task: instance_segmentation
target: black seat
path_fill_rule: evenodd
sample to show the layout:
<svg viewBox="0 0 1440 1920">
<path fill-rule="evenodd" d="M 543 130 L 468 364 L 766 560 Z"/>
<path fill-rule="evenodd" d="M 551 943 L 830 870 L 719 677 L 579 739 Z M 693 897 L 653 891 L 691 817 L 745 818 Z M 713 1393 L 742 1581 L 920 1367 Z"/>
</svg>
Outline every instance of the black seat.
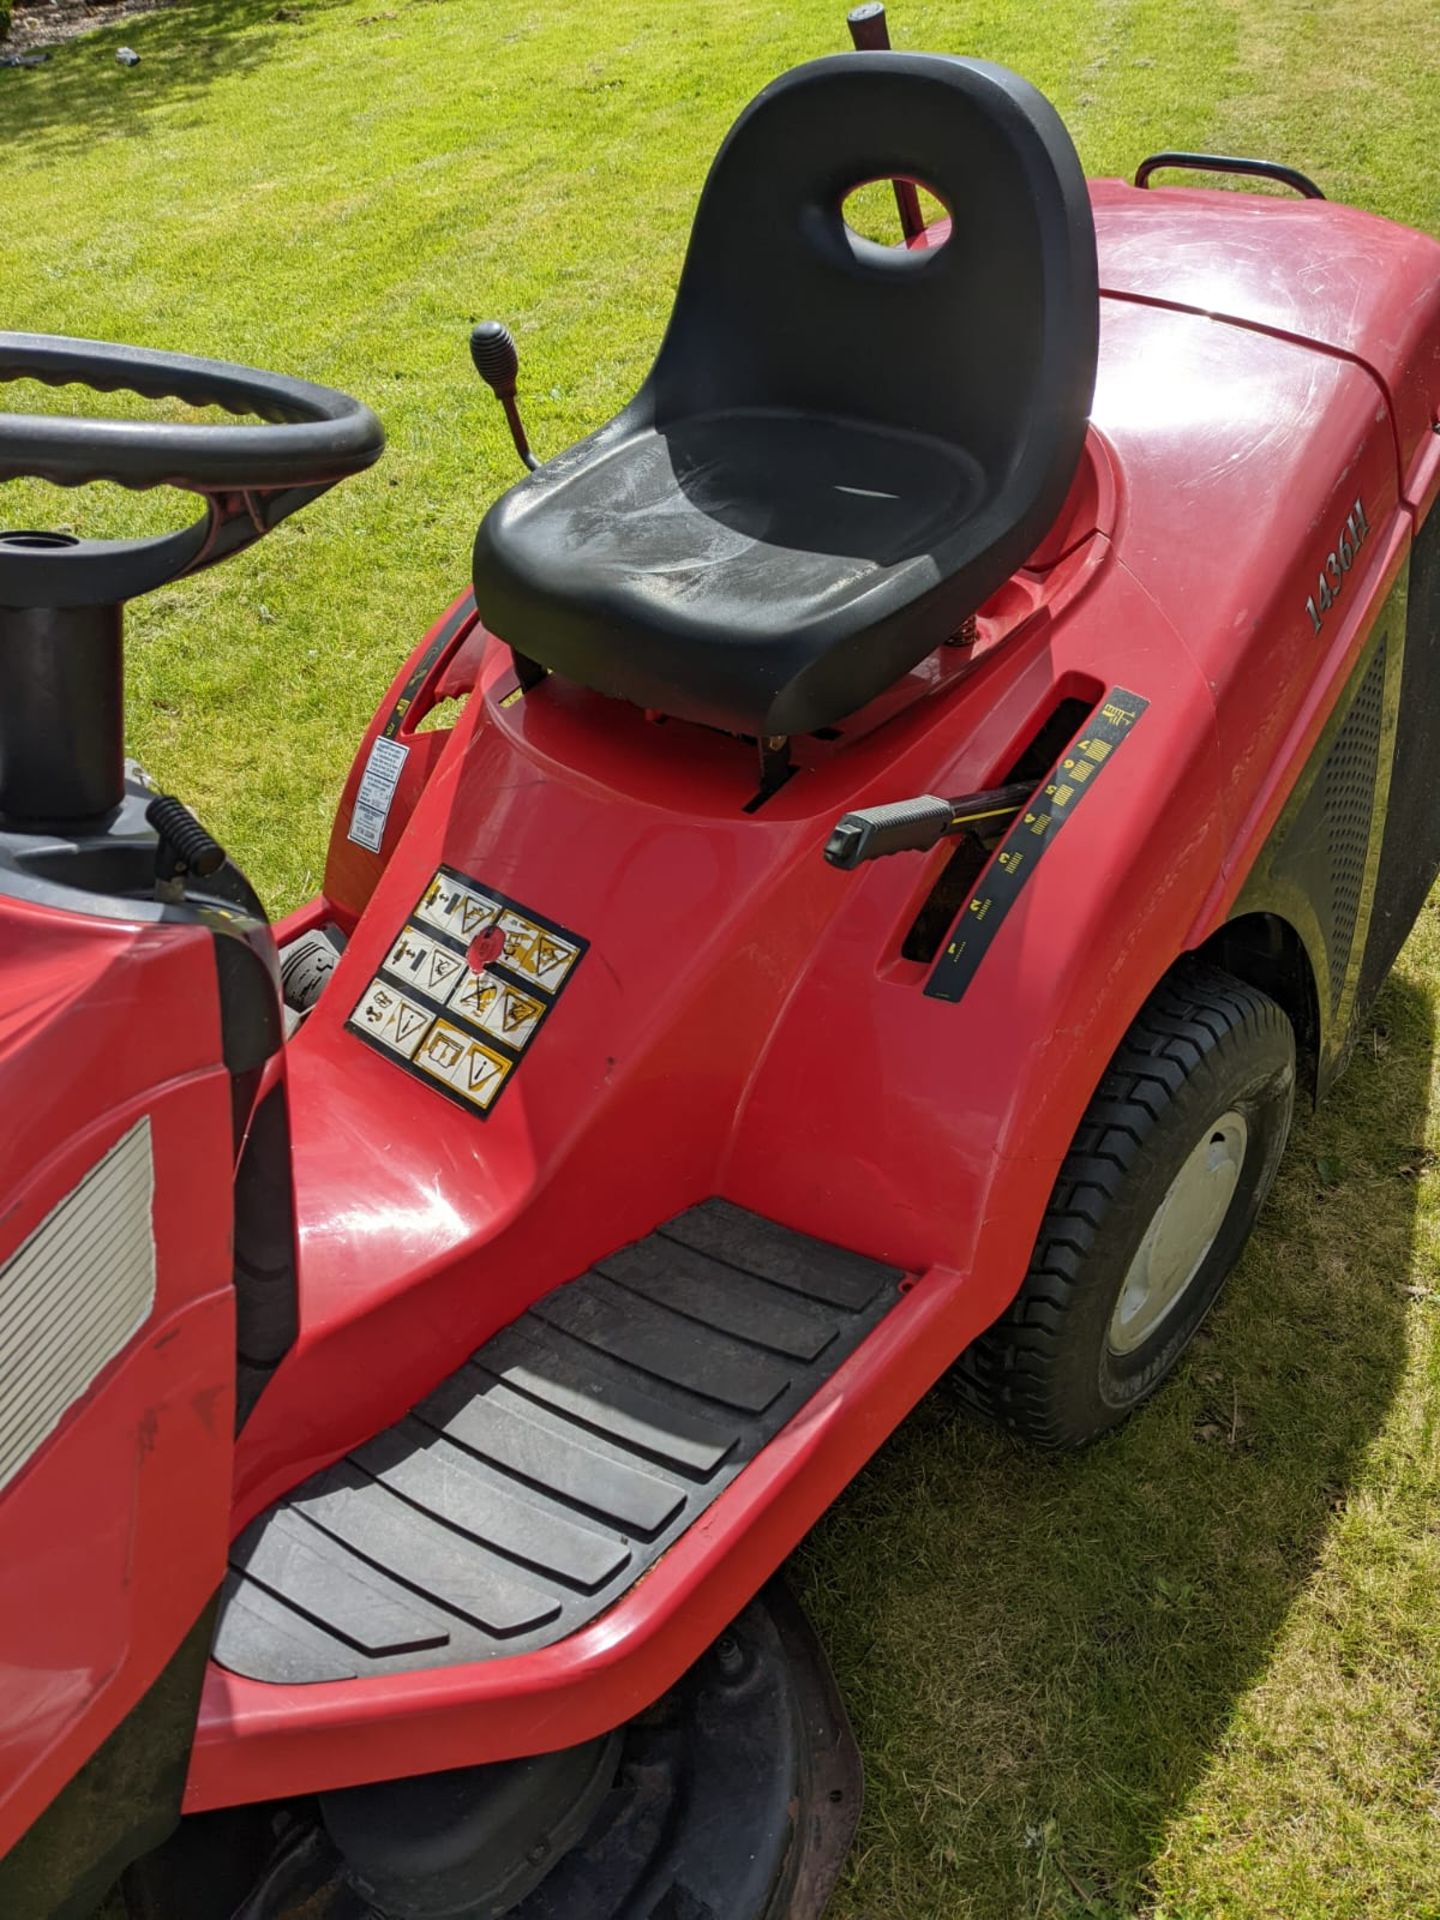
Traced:
<svg viewBox="0 0 1440 1920">
<path fill-rule="evenodd" d="M 1036 547 L 1056 518 L 1078 465 L 1096 372 L 1098 302 L 1094 231 L 1084 176 L 1063 124 L 1043 96 L 1008 70 L 975 60 L 887 52 L 837 55 L 800 66 L 764 90 L 742 114 L 718 153 L 701 197 L 669 327 L 652 370 L 632 402 L 608 424 L 516 485 L 485 516 L 474 549 L 474 588 L 485 623 L 524 657 L 588 686 L 670 714 L 752 735 L 787 735 L 828 725 L 862 706 L 948 636 Z M 952 235 L 938 250 L 904 251 L 859 239 L 842 219 L 842 201 L 858 183 L 899 175 L 924 184 L 951 210 Z"/>
</svg>

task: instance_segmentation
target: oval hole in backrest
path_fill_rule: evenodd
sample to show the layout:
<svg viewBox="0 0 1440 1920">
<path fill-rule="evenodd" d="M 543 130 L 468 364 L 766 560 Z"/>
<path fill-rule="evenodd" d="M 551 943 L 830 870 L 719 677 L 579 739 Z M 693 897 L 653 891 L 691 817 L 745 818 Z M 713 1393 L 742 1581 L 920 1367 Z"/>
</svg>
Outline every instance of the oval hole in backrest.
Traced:
<svg viewBox="0 0 1440 1920">
<path fill-rule="evenodd" d="M 903 238 L 897 207 L 894 178 L 883 177 L 864 182 L 852 188 L 841 200 L 841 216 L 851 237 L 886 246 L 897 246 Z M 915 177 L 898 176 L 916 190 L 922 218 L 927 227 L 950 218 L 950 209 L 938 193 L 923 181 Z"/>
</svg>

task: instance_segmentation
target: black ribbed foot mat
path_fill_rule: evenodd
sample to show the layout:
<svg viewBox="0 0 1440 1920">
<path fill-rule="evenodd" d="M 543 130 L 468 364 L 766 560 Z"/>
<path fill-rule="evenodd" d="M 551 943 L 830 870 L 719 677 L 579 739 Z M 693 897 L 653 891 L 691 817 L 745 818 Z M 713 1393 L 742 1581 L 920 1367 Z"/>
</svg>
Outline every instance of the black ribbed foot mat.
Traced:
<svg viewBox="0 0 1440 1920">
<path fill-rule="evenodd" d="M 404 1419 L 298 1487 L 250 1525 L 235 1542 L 213 1656 L 227 1668 L 268 1682 L 311 1682 L 472 1661 L 533 1649 L 571 1633 L 617 1601 L 807 1401 L 895 1303 L 901 1273 L 715 1200 L 695 1207 L 551 1293 L 492 1339 Z"/>
</svg>

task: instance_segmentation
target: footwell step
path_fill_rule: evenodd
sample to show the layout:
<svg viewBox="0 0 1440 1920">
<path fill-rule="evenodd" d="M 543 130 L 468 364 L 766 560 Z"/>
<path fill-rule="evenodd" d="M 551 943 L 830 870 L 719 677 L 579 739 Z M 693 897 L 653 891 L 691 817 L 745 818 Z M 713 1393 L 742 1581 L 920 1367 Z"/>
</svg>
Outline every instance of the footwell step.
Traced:
<svg viewBox="0 0 1440 1920">
<path fill-rule="evenodd" d="M 401 1421 L 293 1490 L 235 1541 L 213 1656 L 225 1668 L 262 1680 L 297 1684 L 480 1660 L 540 1647 L 571 1633 L 616 1602 L 820 1388 L 897 1301 L 902 1273 L 713 1199 L 682 1214 L 543 1298 L 486 1344 Z"/>
</svg>

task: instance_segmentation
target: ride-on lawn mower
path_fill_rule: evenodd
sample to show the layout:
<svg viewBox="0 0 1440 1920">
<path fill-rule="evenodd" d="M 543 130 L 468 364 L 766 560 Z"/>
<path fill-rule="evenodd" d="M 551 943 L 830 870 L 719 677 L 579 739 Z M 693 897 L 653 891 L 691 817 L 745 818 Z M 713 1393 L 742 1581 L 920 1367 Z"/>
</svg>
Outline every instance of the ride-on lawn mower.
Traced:
<svg viewBox="0 0 1440 1920">
<path fill-rule="evenodd" d="M 654 369 L 615 420 L 541 466 L 525 445 L 509 334 L 481 326 L 471 345 L 532 468 L 483 518 L 467 592 L 422 639 L 375 712 L 340 801 L 321 895 L 273 928 L 241 872 L 190 813 L 121 757 L 124 602 L 237 552 L 382 451 L 368 409 L 328 389 L 209 361 L 37 335 L 0 334 L 0 375 L 219 405 L 268 425 L 0 416 L 0 477 L 189 488 L 207 503 L 192 530 L 127 543 L 21 531 L 0 537 L 0 1597 L 0 1911 L 10 1920 L 122 1910 L 134 1920 L 806 1920 L 824 1907 L 859 1811 L 859 1762 L 821 1652 L 771 1575 L 900 1419 L 948 1368 L 978 1409 L 1047 1447 L 1082 1445 L 1119 1421 L 1169 1374 L 1233 1266 L 1281 1159 L 1295 1095 L 1326 1092 L 1440 865 L 1440 431 L 1440 248 L 1260 163 L 1168 153 L 1088 190 L 1060 119 L 1026 82 L 983 62 L 867 49 L 802 65 L 745 108 L 713 164 Z M 896 180 L 901 244 L 862 239 L 843 217 L 852 188 Z M 1299 197 L 1149 185 L 1159 166 L 1270 174 Z"/>
</svg>

